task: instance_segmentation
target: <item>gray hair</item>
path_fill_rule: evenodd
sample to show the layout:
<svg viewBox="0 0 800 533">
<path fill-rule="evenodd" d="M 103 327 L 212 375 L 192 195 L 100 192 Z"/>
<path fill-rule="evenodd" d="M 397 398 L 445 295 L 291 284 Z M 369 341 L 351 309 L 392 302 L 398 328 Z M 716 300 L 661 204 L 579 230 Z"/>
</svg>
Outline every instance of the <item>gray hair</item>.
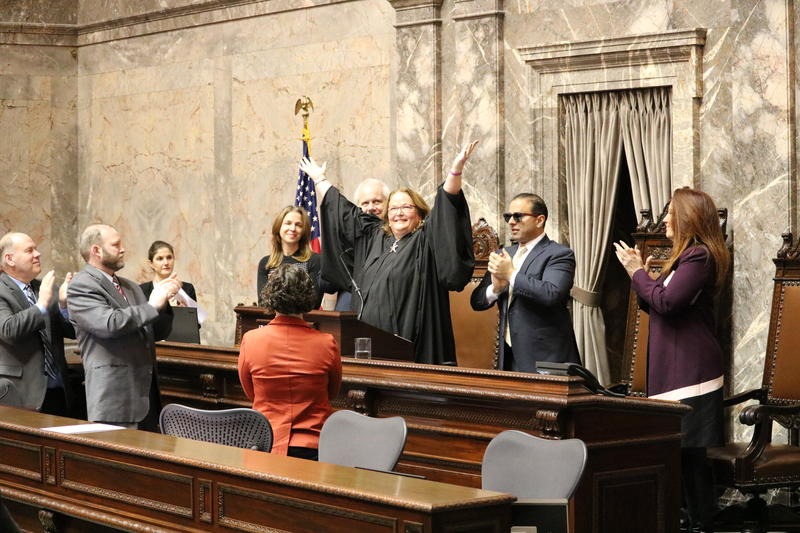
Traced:
<svg viewBox="0 0 800 533">
<path fill-rule="evenodd" d="M 80 253 L 84 261 L 88 262 L 91 254 L 91 246 L 98 245 L 102 246 L 103 240 L 103 230 L 107 228 L 111 228 L 113 227 L 105 224 L 92 224 L 85 229 L 82 234 L 80 239 L 79 248 Z"/>
<path fill-rule="evenodd" d="M 8 232 L 0 238 L 0 266 L 5 266 L 6 264 L 5 255 L 11 251 L 16 242 L 17 238 L 24 234 L 17 232 Z"/>
<path fill-rule="evenodd" d="M 361 195 L 363 191 L 368 185 L 375 184 L 379 184 L 384 197 L 384 201 L 387 201 L 391 192 L 391 191 L 387 184 L 382 181 L 375 178 L 368 178 L 360 182 L 355 191 L 353 197 L 356 205 L 360 205 L 361 201 Z"/>
</svg>

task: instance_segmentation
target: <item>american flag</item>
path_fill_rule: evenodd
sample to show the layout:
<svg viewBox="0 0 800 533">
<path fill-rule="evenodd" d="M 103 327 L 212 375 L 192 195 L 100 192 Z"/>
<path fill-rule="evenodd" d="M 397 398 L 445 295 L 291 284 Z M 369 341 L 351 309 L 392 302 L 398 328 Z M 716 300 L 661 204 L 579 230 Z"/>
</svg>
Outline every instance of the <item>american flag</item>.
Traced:
<svg viewBox="0 0 800 533">
<path fill-rule="evenodd" d="M 320 238 L 320 228 L 315 187 L 313 180 L 303 171 L 299 169 L 296 194 L 294 205 L 302 207 L 307 211 L 311 220 L 311 235 L 310 244 L 313 251 L 319 254 L 321 249 Z M 310 139 L 310 133 L 306 127 L 303 131 L 303 157 L 309 157 L 308 143 Z"/>
</svg>

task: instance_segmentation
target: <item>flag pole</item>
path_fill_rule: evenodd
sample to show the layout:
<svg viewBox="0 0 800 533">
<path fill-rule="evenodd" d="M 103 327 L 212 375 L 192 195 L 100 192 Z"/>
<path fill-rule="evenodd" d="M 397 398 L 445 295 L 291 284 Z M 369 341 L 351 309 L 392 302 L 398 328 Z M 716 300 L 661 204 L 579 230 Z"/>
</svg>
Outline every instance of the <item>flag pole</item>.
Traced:
<svg viewBox="0 0 800 533">
<path fill-rule="evenodd" d="M 311 230 L 310 245 L 312 250 L 317 253 L 321 252 L 320 231 L 320 222 L 317 207 L 315 186 L 314 183 L 306 173 L 300 170 L 298 178 L 297 192 L 294 205 L 303 207 L 308 213 L 311 223 Z M 313 103 L 309 97 L 303 96 L 295 102 L 295 115 L 300 113 L 303 119 L 302 141 L 303 157 L 310 157 L 310 142 L 311 138 L 308 123 L 308 118 L 313 108 Z"/>
</svg>

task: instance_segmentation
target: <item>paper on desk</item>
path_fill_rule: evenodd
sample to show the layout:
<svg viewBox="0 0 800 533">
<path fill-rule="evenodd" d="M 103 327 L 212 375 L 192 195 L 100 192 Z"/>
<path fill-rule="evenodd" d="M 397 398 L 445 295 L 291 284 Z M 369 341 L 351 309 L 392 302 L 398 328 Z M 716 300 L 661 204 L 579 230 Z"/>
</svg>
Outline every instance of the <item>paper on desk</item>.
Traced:
<svg viewBox="0 0 800 533">
<path fill-rule="evenodd" d="M 92 423 L 88 424 L 84 424 L 61 426 L 55 427 L 41 428 L 42 430 L 65 434 L 76 434 L 126 429 L 124 427 L 107 424 L 97 423 Z"/>
</svg>

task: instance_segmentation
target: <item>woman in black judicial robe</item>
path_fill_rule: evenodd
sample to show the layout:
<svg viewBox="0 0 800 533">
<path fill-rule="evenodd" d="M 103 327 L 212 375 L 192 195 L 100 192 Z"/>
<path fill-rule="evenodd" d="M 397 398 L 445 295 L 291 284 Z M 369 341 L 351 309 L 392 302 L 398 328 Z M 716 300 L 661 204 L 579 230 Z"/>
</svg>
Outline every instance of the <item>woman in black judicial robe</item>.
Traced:
<svg viewBox="0 0 800 533">
<path fill-rule="evenodd" d="M 322 237 L 326 251 L 323 255 L 322 277 L 343 287 L 350 285 L 349 274 L 338 259 L 349 249 L 353 249 L 354 261 L 352 276 L 358 289 L 353 286 L 352 310 L 360 315 L 361 320 L 414 342 L 416 362 L 455 365 L 456 359 L 449 304 L 449 291 L 463 289 L 473 275 L 474 261 L 469 209 L 461 188 L 461 174 L 463 167 L 476 145 L 477 140 L 466 146 L 456 157 L 446 180 L 438 189 L 432 210 L 416 192 L 406 188 L 396 190 L 389 195 L 386 218 L 382 220 L 362 210 L 342 196 L 336 188 L 331 186 L 324 175 L 325 165 L 319 166 L 310 159 L 303 159 L 300 168 L 315 180 L 318 199 L 321 195 Z"/>
</svg>

